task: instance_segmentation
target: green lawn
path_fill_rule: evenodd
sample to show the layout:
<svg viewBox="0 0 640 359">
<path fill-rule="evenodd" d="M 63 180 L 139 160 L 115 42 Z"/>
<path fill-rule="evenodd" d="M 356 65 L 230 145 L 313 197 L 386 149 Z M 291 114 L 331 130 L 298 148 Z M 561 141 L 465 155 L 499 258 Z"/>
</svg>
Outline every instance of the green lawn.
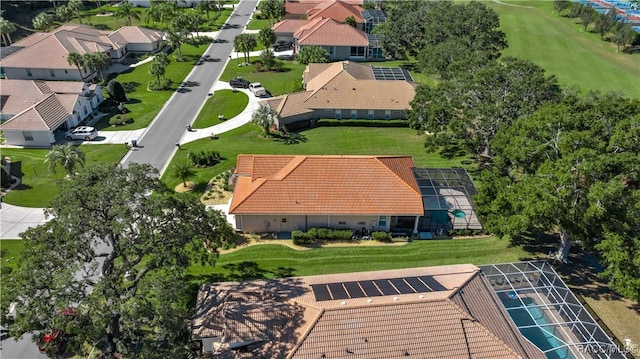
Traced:
<svg viewBox="0 0 640 359">
<path fill-rule="evenodd" d="M 2 156 L 11 158 L 12 164 L 19 164 L 23 184 L 4 195 L 3 201 L 15 205 L 29 207 L 46 207 L 50 201 L 58 192 L 58 183 L 64 179 L 66 172 L 60 167 L 56 168 L 56 173 L 52 173 L 49 169 L 48 164 L 44 163 L 45 155 L 49 149 L 24 149 L 2 148 Z M 128 150 L 122 145 L 95 145 L 81 145 L 80 149 L 85 155 L 85 166 L 90 166 L 96 163 L 118 163 Z"/>
<path fill-rule="evenodd" d="M 256 262 L 261 270 L 268 272 L 266 277 L 274 277 L 274 272 L 280 267 L 288 268 L 291 276 L 301 276 L 379 270 L 466 263 L 481 264 L 511 262 L 533 257 L 520 246 L 511 246 L 509 241 L 491 237 L 486 238 L 447 240 L 416 241 L 398 246 L 375 246 L 325 247 L 308 250 L 295 250 L 284 245 L 270 244 L 250 246 L 230 253 L 221 255 L 213 268 L 195 265 L 190 268 L 191 275 L 205 277 L 212 274 L 226 275 L 230 272 L 223 267 L 246 261 Z"/>
<path fill-rule="evenodd" d="M 135 122 L 123 126 L 113 127 L 108 124 L 109 117 L 102 118 L 95 126 L 100 130 L 133 130 L 147 127 L 173 93 L 193 68 L 194 65 L 207 48 L 208 44 L 197 46 L 183 44 L 181 49 L 185 61 L 181 62 L 175 61 L 173 52 L 169 54 L 170 62 L 166 69 L 165 77 L 169 79 L 173 82 L 171 89 L 163 91 L 151 91 L 147 90 L 147 86 L 150 81 L 155 81 L 154 77 L 150 75 L 148 71 L 151 62 L 145 63 L 117 76 L 116 80 L 121 83 L 127 93 L 128 101 L 125 107 L 132 112 L 126 114 L 127 117 L 131 117 Z M 105 97 L 108 97 L 105 87 Z"/>
<path fill-rule="evenodd" d="M 404 128 L 333 127 L 319 127 L 301 132 L 307 141 L 296 144 L 288 145 L 275 139 L 266 139 L 260 136 L 261 130 L 253 124 L 248 124 L 229 132 L 220 134 L 218 140 L 203 139 L 184 144 L 174 157 L 170 165 L 186 160 L 187 152 L 192 151 L 212 150 L 220 152 L 225 159 L 219 164 L 213 167 L 204 169 L 196 169 L 196 176 L 191 180 L 199 185 L 199 189 L 216 175 L 234 167 L 238 154 L 279 154 L 314 155 L 344 154 L 367 155 L 411 155 L 418 167 L 462 167 L 466 158 L 443 159 L 437 154 L 427 153 L 424 149 L 424 135 L 417 134 L 415 130 Z M 178 180 L 166 175 L 162 179 L 172 188 L 179 184 Z"/>
<path fill-rule="evenodd" d="M 215 125 L 221 122 L 218 118 L 218 115 L 223 115 L 225 119 L 230 119 L 241 113 L 247 105 L 249 100 L 248 96 L 244 93 L 239 91 L 235 92 L 231 90 L 220 90 L 214 92 L 213 96 L 208 99 L 199 114 L 192 127 L 196 129 L 200 129 Z"/>
<path fill-rule="evenodd" d="M 269 20 L 267 19 L 253 19 L 248 23 L 247 28 L 249 30 L 261 30 L 261 29 L 269 27 Z"/>
<path fill-rule="evenodd" d="M 2 254 L 0 260 L 2 261 L 1 266 L 16 269 L 18 265 L 21 254 L 24 248 L 24 242 L 21 240 L 8 240 L 4 239 L 0 241 L 0 250 Z"/>
<path fill-rule="evenodd" d="M 228 81 L 235 77 L 240 76 L 252 82 L 260 82 L 263 86 L 271 95 L 276 96 L 287 93 L 293 92 L 302 83 L 302 74 L 306 66 L 302 64 L 295 64 L 291 61 L 281 61 L 283 64 L 281 71 L 277 72 L 266 71 L 256 72 L 255 67 L 251 66 L 237 66 L 241 60 L 230 60 L 220 78 L 221 81 Z M 250 60 L 252 63 L 260 59 L 258 57 L 252 57 Z"/>
<path fill-rule="evenodd" d="M 553 1 L 514 1 L 513 4 L 534 7 L 528 8 L 502 5 L 490 2 L 485 3 L 499 13 L 502 29 L 507 35 L 509 47 L 503 52 L 504 56 L 516 56 L 530 60 L 542 67 L 550 74 L 555 75 L 563 86 L 576 86 L 582 90 L 621 91 L 630 97 L 640 98 L 640 55 L 634 54 L 616 53 L 615 45 L 600 40 L 598 34 L 581 31 L 582 27 L 566 17 L 558 16 L 557 11 L 553 11 Z"/>
</svg>

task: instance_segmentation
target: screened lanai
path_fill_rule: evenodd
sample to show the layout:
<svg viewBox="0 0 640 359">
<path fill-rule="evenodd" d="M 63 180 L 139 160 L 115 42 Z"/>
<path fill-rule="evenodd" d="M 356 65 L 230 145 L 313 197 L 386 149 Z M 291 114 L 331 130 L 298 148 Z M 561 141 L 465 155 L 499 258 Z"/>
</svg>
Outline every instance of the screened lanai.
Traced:
<svg viewBox="0 0 640 359">
<path fill-rule="evenodd" d="M 625 358 L 622 352 L 602 329 L 569 289 L 547 261 L 529 261 L 524 262 L 497 264 L 480 266 L 483 274 L 488 280 L 515 324 L 522 334 L 545 353 L 548 358 Z"/>
<path fill-rule="evenodd" d="M 444 169 L 432 168 L 414 168 L 413 172 L 422 195 L 425 212 L 420 227 L 420 232 L 432 232 L 437 235 L 441 235 L 450 229 L 483 229 L 479 221 L 471 198 L 476 192 L 475 186 L 464 168 L 448 168 Z"/>
</svg>

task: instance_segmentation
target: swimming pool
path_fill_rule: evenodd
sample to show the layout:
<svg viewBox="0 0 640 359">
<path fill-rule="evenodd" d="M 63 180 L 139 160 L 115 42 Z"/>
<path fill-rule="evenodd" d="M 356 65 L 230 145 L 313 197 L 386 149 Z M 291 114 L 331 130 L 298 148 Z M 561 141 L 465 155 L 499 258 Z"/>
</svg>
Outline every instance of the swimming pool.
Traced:
<svg viewBox="0 0 640 359">
<path fill-rule="evenodd" d="M 534 344 L 543 351 L 551 350 L 545 353 L 548 359 L 576 359 L 570 351 L 559 338 L 563 338 L 554 326 L 534 326 L 548 324 L 552 322 L 543 311 L 541 308 L 535 307 L 539 304 L 532 298 L 527 297 L 519 298 L 513 293 L 508 294 L 503 292 L 499 296 L 511 317 L 522 334 Z M 533 326 L 526 328 L 520 327 Z"/>
</svg>

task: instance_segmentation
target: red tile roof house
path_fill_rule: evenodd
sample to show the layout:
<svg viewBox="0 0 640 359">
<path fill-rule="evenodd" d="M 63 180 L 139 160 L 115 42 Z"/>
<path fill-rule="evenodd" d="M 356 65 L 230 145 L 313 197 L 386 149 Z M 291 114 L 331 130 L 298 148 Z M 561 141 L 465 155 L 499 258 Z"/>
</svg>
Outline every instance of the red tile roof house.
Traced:
<svg viewBox="0 0 640 359">
<path fill-rule="evenodd" d="M 54 131 L 59 130 L 66 130 L 77 125 L 96 109 L 99 104 L 104 100 L 101 87 L 81 82 L 53 81 L 16 80 L 2 79 L 0 83 L 0 106 L 1 115 L 0 119 L 3 123 L 0 127 L 8 145 L 31 147 L 48 147 L 56 141 Z"/>
<path fill-rule="evenodd" d="M 456 265 L 355 273 L 207 284 L 200 286 L 197 300 L 196 315 L 192 323 L 192 338 L 202 342 L 202 350 L 218 358 L 323 359 L 372 358 L 488 358 L 546 358 L 545 354 L 520 334 L 487 279 L 476 266 L 469 264 Z"/>
<path fill-rule="evenodd" d="M 83 25 L 69 23 L 61 26 L 48 33 L 35 33 L 5 49 L 9 54 L 4 56 L 0 61 L 2 77 L 10 79 L 43 80 L 67 80 L 88 81 L 95 77 L 95 73 L 68 63 L 67 58 L 70 53 L 74 52 L 80 54 L 102 52 L 108 55 L 114 61 L 121 61 L 128 52 L 152 52 L 157 50 L 163 35 L 159 32 L 138 27 L 129 26 L 123 27 L 113 32 L 102 31 Z"/>
<path fill-rule="evenodd" d="M 287 0 L 285 3 L 285 14 L 284 19 L 305 19 L 310 20 L 314 17 L 318 17 L 332 18 L 337 21 L 342 22 L 349 16 L 353 16 L 357 24 L 360 24 L 360 29 L 362 29 L 362 24 L 363 20 L 360 13 L 364 10 L 361 6 L 364 2 L 360 0 L 310 0 L 301 0 L 295 1 Z"/>
<path fill-rule="evenodd" d="M 276 233 L 297 230 L 305 231 L 313 227 L 359 230 L 363 228 L 373 231 L 388 231 L 399 222 L 412 222 L 414 233 L 418 228 L 420 217 L 424 215 L 423 198 L 412 171 L 415 166 L 410 156 L 293 156 L 240 154 L 237 160 L 237 166 L 234 173 L 235 185 L 229 211 L 235 218 L 235 228 L 246 233 Z"/>
<path fill-rule="evenodd" d="M 277 114 L 275 125 L 279 128 L 301 121 L 314 121 L 321 118 L 393 119 L 406 119 L 405 110 L 410 109 L 410 103 L 414 98 L 416 85 L 408 73 L 400 69 L 392 69 L 400 74 L 394 79 L 377 79 L 373 71 L 393 71 L 389 69 L 372 67 L 348 61 L 325 64 L 311 63 L 304 70 L 303 79 L 306 91 L 278 96 L 264 100 Z"/>
</svg>

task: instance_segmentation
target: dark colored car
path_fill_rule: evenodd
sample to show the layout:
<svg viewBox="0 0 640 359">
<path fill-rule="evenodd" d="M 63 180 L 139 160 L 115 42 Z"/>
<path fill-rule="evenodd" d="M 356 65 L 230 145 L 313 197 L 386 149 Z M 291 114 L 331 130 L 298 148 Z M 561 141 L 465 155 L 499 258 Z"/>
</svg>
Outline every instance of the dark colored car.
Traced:
<svg viewBox="0 0 640 359">
<path fill-rule="evenodd" d="M 232 88 L 245 88 L 245 89 L 249 87 L 250 83 L 249 81 L 244 79 L 240 77 L 235 77 L 237 78 L 234 78 L 229 82 Z"/>
</svg>

